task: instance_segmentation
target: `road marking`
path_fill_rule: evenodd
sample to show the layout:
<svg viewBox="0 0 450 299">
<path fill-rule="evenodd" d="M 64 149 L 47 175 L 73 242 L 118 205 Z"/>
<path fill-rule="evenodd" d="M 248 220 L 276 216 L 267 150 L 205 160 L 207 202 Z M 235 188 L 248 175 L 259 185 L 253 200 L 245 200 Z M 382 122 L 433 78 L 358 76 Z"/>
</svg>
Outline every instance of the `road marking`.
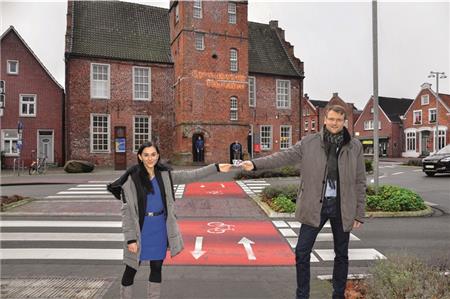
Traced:
<svg viewBox="0 0 450 299">
<path fill-rule="evenodd" d="M 81 194 L 111 194 L 107 191 L 62 191 L 57 193 L 58 194 L 74 194 L 72 195 Z"/>
<path fill-rule="evenodd" d="M 386 257 L 378 251 L 372 248 L 368 248 L 364 249 L 350 249 L 348 250 L 348 254 L 349 260 L 367 260 L 386 259 Z M 334 250 L 332 249 L 317 249 L 315 251 L 323 261 L 333 261 L 335 256 Z"/>
<path fill-rule="evenodd" d="M 391 176 L 402 174 L 405 172 L 397 172 L 390 175 L 393 175 Z"/>
<path fill-rule="evenodd" d="M 434 206 L 439 206 L 439 204 L 434 203 L 426 201 L 423 202 L 428 205 L 433 207 Z"/>
<path fill-rule="evenodd" d="M 3 232 L 0 236 L 0 241 L 118 241 L 123 242 L 124 238 L 123 233 L 35 233 L 37 232 L 30 233 L 26 233 L 22 232 L 18 233 L 7 233 Z"/>
<path fill-rule="evenodd" d="M 204 254 L 207 252 L 202 250 L 203 237 L 199 236 L 196 237 L 196 238 L 194 251 L 191 251 L 192 256 L 197 260 Z"/>
<path fill-rule="evenodd" d="M 80 184 L 78 185 L 76 186 L 78 187 L 106 187 L 106 184 Z"/>
<path fill-rule="evenodd" d="M 6 220 L 4 221 L 0 221 L 0 227 L 93 227 L 91 228 L 100 227 L 122 227 L 122 221 L 36 221 L 32 220 L 28 221 L 18 220 L 19 221 L 11 220 Z"/>
<path fill-rule="evenodd" d="M 0 260 L 6 260 L 17 259 L 21 260 L 30 259 L 46 259 L 69 260 L 123 260 L 123 249 L 107 249 L 103 248 L 99 249 L 58 248 L 3 248 L 0 252 Z"/>
<path fill-rule="evenodd" d="M 88 183 L 95 183 L 93 184 L 98 183 L 110 183 L 113 181 L 88 181 Z"/>
<path fill-rule="evenodd" d="M 418 170 L 413 170 L 413 172 L 422 172 L 422 169 L 416 169 Z"/>
<path fill-rule="evenodd" d="M 291 228 L 299 228 L 301 227 L 301 223 L 298 221 L 289 221 L 287 222 Z"/>
<path fill-rule="evenodd" d="M 106 190 L 106 187 L 72 187 L 74 188 L 70 188 L 67 190 L 80 191 L 93 191 L 98 190 L 100 190 L 98 191 L 103 190 L 101 191 Z"/>
<path fill-rule="evenodd" d="M 290 228 L 280 228 L 279 230 L 281 234 L 285 237 L 290 237 L 297 236 L 297 234 Z"/>
<path fill-rule="evenodd" d="M 116 198 L 112 195 L 54 195 L 50 196 L 44 197 L 48 199 L 55 198 L 92 198 L 110 198 L 112 199 Z"/>
<path fill-rule="evenodd" d="M 245 237 L 244 237 L 237 243 L 243 245 L 245 250 L 247 254 L 248 260 L 256 260 L 256 257 L 253 251 L 251 244 L 255 244 L 254 242 L 250 240 Z"/>
<path fill-rule="evenodd" d="M 272 222 L 275 226 L 276 227 L 278 228 L 289 227 L 287 223 L 284 221 L 272 221 Z"/>
</svg>

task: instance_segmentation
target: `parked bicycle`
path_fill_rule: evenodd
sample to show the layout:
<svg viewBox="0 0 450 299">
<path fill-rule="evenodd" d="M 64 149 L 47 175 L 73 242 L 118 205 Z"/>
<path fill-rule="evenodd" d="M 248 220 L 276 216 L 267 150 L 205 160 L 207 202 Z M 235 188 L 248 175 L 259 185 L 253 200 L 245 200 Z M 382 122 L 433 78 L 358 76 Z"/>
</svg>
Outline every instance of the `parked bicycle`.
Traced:
<svg viewBox="0 0 450 299">
<path fill-rule="evenodd" d="M 46 172 L 48 167 L 47 162 L 47 158 L 45 157 L 41 158 L 39 158 L 31 163 L 30 167 L 29 168 L 29 174 L 32 175 L 37 173 L 38 174 L 42 174 Z"/>
</svg>

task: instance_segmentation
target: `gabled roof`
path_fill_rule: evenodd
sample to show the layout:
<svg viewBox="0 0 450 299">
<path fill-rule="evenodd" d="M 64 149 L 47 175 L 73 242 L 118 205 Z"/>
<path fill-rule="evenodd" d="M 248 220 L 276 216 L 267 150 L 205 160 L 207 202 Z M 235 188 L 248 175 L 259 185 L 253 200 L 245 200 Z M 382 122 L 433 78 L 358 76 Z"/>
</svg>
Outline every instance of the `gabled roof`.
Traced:
<svg viewBox="0 0 450 299">
<path fill-rule="evenodd" d="M 0 41 L 10 33 L 12 33 L 16 35 L 22 43 L 32 55 L 36 60 L 42 68 L 48 75 L 53 82 L 61 89 L 63 89 L 63 88 L 52 75 L 49 71 L 40 60 L 37 56 L 28 45 L 25 41 L 20 35 L 14 27 L 15 26 L 11 26 L 0 36 Z"/>
<path fill-rule="evenodd" d="M 249 22 L 249 51 L 248 55 L 249 63 L 249 72 L 274 74 L 290 76 L 300 76 L 299 72 L 290 61 L 279 39 L 275 30 L 271 29 L 268 24 L 264 24 L 252 22 Z"/>
<path fill-rule="evenodd" d="M 322 108 L 326 107 L 326 106 L 329 102 L 330 101 L 316 100 L 308 100 L 316 107 L 318 107 Z"/>
<path fill-rule="evenodd" d="M 378 101 L 379 105 L 391 122 L 401 122 L 400 116 L 404 115 L 412 103 L 413 99 L 400 98 L 382 97 L 378 97 Z"/>
<path fill-rule="evenodd" d="M 126 60 L 146 61 L 164 63 L 172 63 L 170 48 L 169 14 L 167 9 L 139 4 L 116 1 L 72 1 L 73 9 L 72 15 L 73 21 L 73 29 L 71 47 L 68 52 L 75 55 L 112 58 Z"/>
<path fill-rule="evenodd" d="M 445 94 L 439 93 L 439 97 L 442 101 L 447 107 L 447 109 L 450 113 L 450 96 L 449 94 Z"/>
<path fill-rule="evenodd" d="M 68 42 L 69 48 L 65 50 L 72 55 L 109 58 L 123 60 L 141 61 L 172 64 L 170 42 L 169 9 L 119 1 L 72 1 L 73 8 L 72 17 L 73 21 L 72 34 L 72 40 Z M 271 29 L 269 25 L 249 22 L 249 73 L 261 73 L 300 77 L 300 73 L 291 61 L 274 29 Z"/>
</svg>

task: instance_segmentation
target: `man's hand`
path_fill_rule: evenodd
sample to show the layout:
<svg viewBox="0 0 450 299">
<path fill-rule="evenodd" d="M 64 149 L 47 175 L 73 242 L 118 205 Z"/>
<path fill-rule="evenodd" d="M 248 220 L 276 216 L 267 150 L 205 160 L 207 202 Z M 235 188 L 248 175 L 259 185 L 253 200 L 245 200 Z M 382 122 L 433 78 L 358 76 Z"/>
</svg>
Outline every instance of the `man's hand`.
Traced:
<svg viewBox="0 0 450 299">
<path fill-rule="evenodd" d="M 232 164 L 222 163 L 223 164 L 218 164 L 220 172 L 229 172 L 229 171 L 233 165 Z"/>
<path fill-rule="evenodd" d="M 362 223 L 356 220 L 354 220 L 353 227 L 354 228 L 360 228 L 360 227 Z"/>
<path fill-rule="evenodd" d="M 240 165 L 242 169 L 246 171 L 250 171 L 254 169 L 254 166 L 252 162 L 248 160 L 247 161 L 243 161 Z"/>
<path fill-rule="evenodd" d="M 138 252 L 138 248 L 137 243 L 132 243 L 128 244 L 128 250 L 133 253 L 137 253 Z"/>
</svg>

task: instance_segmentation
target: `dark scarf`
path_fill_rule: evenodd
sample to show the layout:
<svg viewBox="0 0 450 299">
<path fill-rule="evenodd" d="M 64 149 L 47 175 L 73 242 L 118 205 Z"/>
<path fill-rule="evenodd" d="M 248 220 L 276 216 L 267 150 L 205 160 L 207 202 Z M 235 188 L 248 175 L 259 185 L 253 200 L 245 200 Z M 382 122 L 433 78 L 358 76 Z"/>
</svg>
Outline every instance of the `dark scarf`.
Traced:
<svg viewBox="0 0 450 299">
<path fill-rule="evenodd" d="M 326 129 L 325 126 L 323 136 L 324 136 L 325 152 L 327 156 L 327 181 L 331 188 L 336 189 L 336 184 L 338 177 L 338 149 L 340 149 L 344 141 L 344 130 L 336 134 L 333 134 Z"/>
</svg>

